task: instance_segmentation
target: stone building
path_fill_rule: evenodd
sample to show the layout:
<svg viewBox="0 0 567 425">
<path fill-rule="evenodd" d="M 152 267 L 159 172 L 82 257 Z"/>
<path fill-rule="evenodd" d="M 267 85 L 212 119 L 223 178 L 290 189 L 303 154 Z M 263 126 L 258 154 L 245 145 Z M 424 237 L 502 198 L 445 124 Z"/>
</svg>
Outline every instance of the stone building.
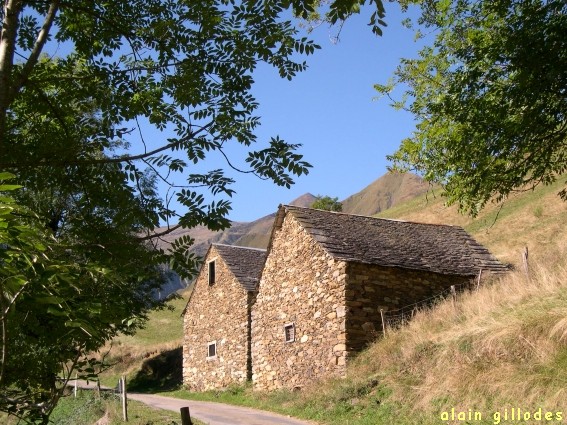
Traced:
<svg viewBox="0 0 567 425">
<path fill-rule="evenodd" d="M 251 309 L 255 298 L 257 286 L 266 254 L 265 250 L 214 244 L 209 248 L 195 283 L 194 289 L 184 311 L 183 380 L 185 387 L 195 391 L 202 391 L 215 388 L 221 388 L 233 383 L 243 382 L 251 379 Z"/>
<path fill-rule="evenodd" d="M 281 387 L 300 387 L 318 377 L 343 375 L 349 357 L 363 348 L 381 329 L 380 309 L 387 311 L 425 299 L 451 286 L 463 283 L 478 275 L 480 269 L 487 272 L 500 272 L 507 269 L 460 227 L 417 223 L 382 219 L 316 210 L 286 205 L 280 207 L 276 216 L 252 316 L 252 367 L 254 388 L 270 390 Z"/>
</svg>

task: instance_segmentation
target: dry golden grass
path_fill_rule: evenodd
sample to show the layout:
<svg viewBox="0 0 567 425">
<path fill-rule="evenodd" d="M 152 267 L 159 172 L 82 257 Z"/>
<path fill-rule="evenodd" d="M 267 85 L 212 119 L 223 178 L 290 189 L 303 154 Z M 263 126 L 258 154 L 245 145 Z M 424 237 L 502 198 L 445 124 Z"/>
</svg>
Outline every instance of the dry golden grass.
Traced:
<svg viewBox="0 0 567 425">
<path fill-rule="evenodd" d="M 106 385 L 112 386 L 116 385 L 120 376 L 123 375 L 131 376 L 140 370 L 144 361 L 165 352 L 173 350 L 181 346 L 181 342 L 177 341 L 158 343 L 154 345 L 147 346 L 131 344 L 125 344 L 115 341 L 111 344 L 109 344 L 99 351 L 95 357 L 100 359 L 104 354 L 109 353 L 105 359 L 106 363 L 112 366 L 110 369 L 102 373 L 100 377 L 102 383 Z"/>
<path fill-rule="evenodd" d="M 460 214 L 455 206 L 447 207 L 439 190 L 380 213 L 378 217 L 399 219 L 429 223 L 449 224 L 462 226 L 480 242 L 485 245 L 502 261 L 518 265 L 521 260 L 521 250 L 527 246 L 533 258 L 547 263 L 546 257 L 554 257 L 567 251 L 567 202 L 563 202 L 556 194 L 564 187 L 564 180 L 559 180 L 554 185 L 537 187 L 534 191 L 515 193 L 501 204 L 490 204 L 475 218 Z"/>
<path fill-rule="evenodd" d="M 369 376 L 392 389 L 392 399 L 421 412 L 454 407 L 458 409 L 478 408 L 489 409 L 520 406 L 525 409 L 544 407 L 550 409 L 565 409 L 567 397 L 567 263 L 546 267 L 535 267 L 529 280 L 520 272 L 515 272 L 473 292 L 463 294 L 455 306 L 449 301 L 443 302 L 433 310 L 420 312 L 408 326 L 391 332 L 360 356 L 350 367 L 346 386 L 368 386 Z"/>
</svg>

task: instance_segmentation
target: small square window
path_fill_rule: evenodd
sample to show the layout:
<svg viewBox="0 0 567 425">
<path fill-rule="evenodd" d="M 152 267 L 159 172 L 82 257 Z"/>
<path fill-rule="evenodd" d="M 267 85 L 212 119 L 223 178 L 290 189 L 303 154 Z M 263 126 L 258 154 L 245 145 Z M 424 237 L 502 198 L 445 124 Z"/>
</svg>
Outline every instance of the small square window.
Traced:
<svg viewBox="0 0 567 425">
<path fill-rule="evenodd" d="M 216 341 L 208 343 L 207 359 L 208 358 L 212 358 L 216 357 Z"/>
<path fill-rule="evenodd" d="M 216 272 L 215 261 L 210 261 L 208 264 L 208 282 L 209 286 L 213 286 L 211 285 L 215 284 L 216 278 Z"/>
<path fill-rule="evenodd" d="M 292 323 L 284 325 L 285 342 L 294 342 L 295 340 L 295 325 Z"/>
</svg>

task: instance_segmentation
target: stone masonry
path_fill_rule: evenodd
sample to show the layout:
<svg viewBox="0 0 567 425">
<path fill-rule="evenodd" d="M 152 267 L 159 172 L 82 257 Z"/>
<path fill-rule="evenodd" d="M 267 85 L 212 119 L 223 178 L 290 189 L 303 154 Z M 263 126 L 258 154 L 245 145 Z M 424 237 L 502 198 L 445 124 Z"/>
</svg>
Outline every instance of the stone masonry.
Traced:
<svg viewBox="0 0 567 425">
<path fill-rule="evenodd" d="M 445 275 L 428 272 L 418 272 L 411 270 L 384 267 L 360 263 L 348 263 L 347 268 L 347 289 L 345 293 L 347 341 L 346 351 L 352 354 L 360 351 L 382 333 L 381 309 L 385 312 L 415 303 L 429 298 L 440 293 L 452 285 L 460 285 L 469 281 L 471 277 Z"/>
<path fill-rule="evenodd" d="M 273 228 L 256 301 L 252 311 L 252 365 L 254 388 L 260 390 L 302 387 L 318 378 L 345 375 L 348 360 L 379 335 L 382 327 L 380 312 L 399 308 L 431 297 L 454 285 L 460 285 L 475 277 L 480 269 L 486 272 L 501 272 L 507 269 L 460 227 L 435 225 L 378 219 L 290 206 L 280 206 Z M 289 341 L 286 326 L 294 329 L 293 341 Z"/>
<path fill-rule="evenodd" d="M 315 243 L 310 236 L 292 216 L 287 215 L 282 226 L 272 237 L 272 245 L 265 265 L 260 284 L 260 290 L 252 315 L 252 330 L 253 336 L 252 351 L 254 388 L 271 390 L 276 388 L 301 386 L 317 377 L 334 375 L 339 376 L 345 373 L 346 338 L 345 329 L 345 262 L 336 260 Z M 284 326 L 290 324 L 295 326 L 295 336 L 292 342 L 285 342 Z"/>
<path fill-rule="evenodd" d="M 388 220 L 282 205 L 276 215 L 267 251 L 221 245 L 211 246 L 186 309 L 184 321 L 185 331 L 183 369 L 185 387 L 197 391 L 224 387 L 252 379 L 255 389 L 300 388 L 320 378 L 345 375 L 348 360 L 381 334 L 382 325 L 380 311 L 388 312 L 435 296 L 453 285 L 460 285 L 477 276 L 478 272 L 499 273 L 508 270 L 460 227 Z M 208 282 L 208 263 L 215 261 L 216 282 L 212 285 Z M 216 344 L 214 356 L 208 350 L 209 344 Z"/>
<path fill-rule="evenodd" d="M 245 256 L 252 258 L 253 264 L 248 263 L 248 273 L 258 278 L 266 251 L 217 245 L 212 245 L 207 254 L 184 313 L 183 376 L 184 387 L 194 391 L 200 391 L 225 387 L 233 383 L 242 383 L 249 379 L 251 374 L 250 344 L 251 340 L 250 330 L 251 308 L 255 298 L 255 290 L 254 277 L 244 284 L 245 278 L 232 263 L 226 264 L 231 259 L 229 255 L 241 258 Z M 208 265 L 213 260 L 215 264 L 215 284 L 209 285 L 209 269 Z M 209 356 L 209 347 L 212 343 L 216 344 L 216 355 Z"/>
</svg>

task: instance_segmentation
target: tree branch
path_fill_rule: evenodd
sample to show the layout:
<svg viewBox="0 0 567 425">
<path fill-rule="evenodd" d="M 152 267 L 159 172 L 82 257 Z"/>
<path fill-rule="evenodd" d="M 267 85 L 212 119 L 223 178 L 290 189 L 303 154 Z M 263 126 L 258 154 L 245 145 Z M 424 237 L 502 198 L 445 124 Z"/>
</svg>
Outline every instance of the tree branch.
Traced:
<svg viewBox="0 0 567 425">
<path fill-rule="evenodd" d="M 123 156 L 92 159 L 78 160 L 71 161 L 54 159 L 50 160 L 44 160 L 25 162 L 0 162 L 0 168 L 38 167 L 52 166 L 63 167 L 71 165 L 94 165 L 101 164 L 122 163 L 132 161 L 142 160 L 156 154 L 178 146 L 185 142 L 186 138 L 166 144 L 149 152 L 142 153 L 135 155 L 125 155 Z M 191 134 L 189 138 L 193 138 L 194 137 L 212 125 L 212 122 L 207 124 Z"/>
<path fill-rule="evenodd" d="M 144 237 L 138 238 L 138 240 L 142 241 L 149 240 L 163 236 L 164 236 L 182 227 L 181 224 L 177 224 L 176 226 L 170 227 L 164 231 L 159 233 L 153 233 Z"/>
<path fill-rule="evenodd" d="M 17 94 L 26 83 L 33 69 L 37 62 L 49 35 L 50 30 L 53 23 L 59 7 L 59 0 L 53 0 L 50 4 L 49 8 L 42 27 L 38 34 L 38 35 L 32 50 L 25 64 L 16 81 L 11 88 L 9 95 L 9 103 L 11 103 Z"/>
</svg>

